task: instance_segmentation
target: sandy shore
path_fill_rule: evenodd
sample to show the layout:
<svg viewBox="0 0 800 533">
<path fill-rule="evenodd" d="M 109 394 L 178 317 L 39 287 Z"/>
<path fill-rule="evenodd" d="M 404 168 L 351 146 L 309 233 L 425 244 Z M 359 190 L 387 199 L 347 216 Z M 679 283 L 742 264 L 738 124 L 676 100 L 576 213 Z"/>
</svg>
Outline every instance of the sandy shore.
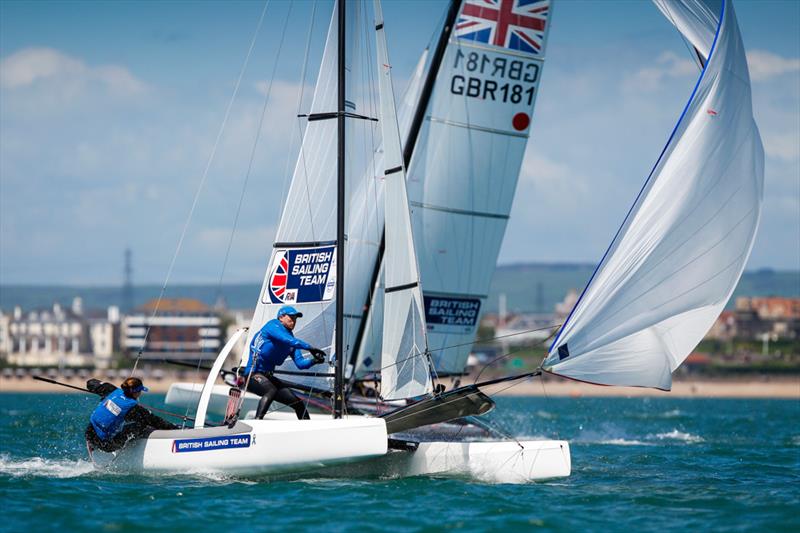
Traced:
<svg viewBox="0 0 800 533">
<path fill-rule="evenodd" d="M 755 380 L 727 379 L 704 380 L 694 379 L 675 380 L 672 391 L 668 392 L 653 389 L 624 387 L 606 387 L 552 378 L 543 381 L 536 379 L 515 383 L 505 383 L 486 388 L 488 393 L 506 396 L 596 397 L 644 397 L 719 398 L 767 398 L 800 399 L 800 377 L 788 377 L 777 378 L 772 377 Z M 31 392 L 52 393 L 77 392 L 70 389 L 27 378 L 0 378 L 0 392 Z M 151 379 L 145 382 L 152 392 L 165 393 L 173 381 L 170 379 L 156 380 Z M 85 386 L 85 380 L 73 378 L 58 380 L 80 388 Z"/>
</svg>

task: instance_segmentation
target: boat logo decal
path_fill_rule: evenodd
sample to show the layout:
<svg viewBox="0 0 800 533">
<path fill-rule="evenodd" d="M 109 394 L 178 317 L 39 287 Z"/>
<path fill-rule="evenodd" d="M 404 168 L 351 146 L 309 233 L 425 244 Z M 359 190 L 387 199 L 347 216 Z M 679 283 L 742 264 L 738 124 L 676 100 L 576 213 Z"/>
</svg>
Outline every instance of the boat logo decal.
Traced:
<svg viewBox="0 0 800 533">
<path fill-rule="evenodd" d="M 455 26 L 455 33 L 458 38 L 526 53 L 540 55 L 543 51 L 547 21 L 550 5 L 550 0 L 466 0 Z"/>
<path fill-rule="evenodd" d="M 458 328 L 466 332 L 471 332 L 476 325 L 480 312 L 481 300 L 477 298 L 459 298 L 432 296 L 424 295 L 426 322 L 429 329 L 435 331 L 444 328 Z"/>
<path fill-rule="evenodd" d="M 174 439 L 172 446 L 172 452 L 176 453 L 206 451 L 233 448 L 245 448 L 251 446 L 251 437 L 248 433 L 243 435 L 236 435 L 204 438 L 188 439 Z"/>
<path fill-rule="evenodd" d="M 315 248 L 279 249 L 275 250 L 271 263 L 269 279 L 262 299 L 263 303 L 280 304 L 292 304 L 317 302 L 331 300 L 335 292 L 336 281 L 335 277 L 336 245 L 329 245 Z"/>
</svg>

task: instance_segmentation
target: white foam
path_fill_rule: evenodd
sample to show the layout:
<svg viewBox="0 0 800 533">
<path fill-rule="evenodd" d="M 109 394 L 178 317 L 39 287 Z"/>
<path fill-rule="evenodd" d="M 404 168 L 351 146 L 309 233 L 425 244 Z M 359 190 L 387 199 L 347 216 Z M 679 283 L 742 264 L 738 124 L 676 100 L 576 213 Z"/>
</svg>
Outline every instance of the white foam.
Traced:
<svg viewBox="0 0 800 533">
<path fill-rule="evenodd" d="M 611 439 L 598 442 L 598 444 L 610 445 L 629 446 L 647 446 L 652 445 L 642 441 L 636 440 L 629 440 L 621 438 L 617 438 L 615 439 Z"/>
<path fill-rule="evenodd" d="M 697 443 L 704 442 L 704 439 L 701 437 L 675 429 L 669 432 L 656 434 L 654 437 L 660 440 L 675 440 L 684 442 L 689 443 Z"/>
<path fill-rule="evenodd" d="M 55 460 L 45 459 L 38 457 L 18 459 L 13 459 L 4 454 L 0 456 L 0 475 L 7 475 L 13 477 L 36 477 L 67 478 L 78 477 L 94 471 L 94 467 L 91 462 L 83 460 Z"/>
</svg>

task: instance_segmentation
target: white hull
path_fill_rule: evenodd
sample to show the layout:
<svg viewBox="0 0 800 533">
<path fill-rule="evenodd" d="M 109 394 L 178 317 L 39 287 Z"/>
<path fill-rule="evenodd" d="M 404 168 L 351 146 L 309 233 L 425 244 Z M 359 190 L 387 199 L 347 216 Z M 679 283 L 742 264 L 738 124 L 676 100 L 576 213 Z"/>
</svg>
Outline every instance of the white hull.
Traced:
<svg viewBox="0 0 800 533">
<path fill-rule="evenodd" d="M 422 442 L 416 451 L 394 453 L 387 456 L 390 469 L 392 461 L 398 463 L 404 476 L 427 475 L 444 475 L 467 476 L 484 481 L 503 483 L 519 483 L 570 476 L 571 470 L 571 461 L 569 445 L 566 441 L 520 441 L 522 447 L 512 440 L 491 442 Z M 408 454 L 404 458 L 401 454 Z"/>
<path fill-rule="evenodd" d="M 158 472 L 191 473 L 209 472 L 245 475 L 258 475 L 278 473 L 313 471 L 325 466 L 366 459 L 387 454 L 387 439 L 385 423 L 381 418 L 348 417 L 338 420 L 329 418 L 321 420 L 253 420 L 238 423 L 234 428 L 221 427 L 153 432 L 148 438 L 136 441 L 115 454 L 94 451 L 93 458 L 96 463 L 117 470 L 129 472 Z"/>
<path fill-rule="evenodd" d="M 348 465 L 328 470 L 327 474 L 345 477 L 364 477 L 395 478 L 415 476 L 440 476 L 472 479 L 492 483 L 525 483 L 570 476 L 571 470 L 571 461 L 569 445 L 566 441 L 519 441 L 523 448 L 514 441 L 470 442 L 437 442 L 420 442 L 418 449 L 411 451 L 390 450 L 387 455 L 356 465 Z"/>
<path fill-rule="evenodd" d="M 467 477 L 488 482 L 509 483 L 521 483 L 569 476 L 571 472 L 571 459 L 568 441 L 550 440 L 520 441 L 522 447 L 513 440 L 460 442 L 432 440 L 419 443 L 415 450 L 391 450 L 367 461 L 331 467 L 336 462 L 327 460 L 316 464 L 307 463 L 298 468 L 265 468 L 257 471 L 249 467 L 239 471 L 225 468 L 225 472 L 244 473 L 280 473 L 305 472 L 326 477 L 360 477 L 387 478 L 418 476 L 446 476 Z M 188 383 L 175 383 L 170 388 L 166 402 L 170 405 L 184 408 L 190 403 L 196 405 L 199 395 L 200 385 Z M 227 402 L 229 386 L 216 384 L 211 394 L 208 410 L 220 414 L 224 413 Z M 243 424 L 254 425 L 270 421 L 297 422 L 293 412 L 271 411 L 263 421 L 246 420 Z M 242 411 L 250 418 L 258 400 L 255 395 L 247 394 Z M 442 439 L 444 433 L 440 427 L 429 427 L 429 432 L 423 432 L 422 439 Z M 311 413 L 313 422 L 330 421 L 329 415 Z M 372 418 L 351 416 L 351 420 L 376 420 Z M 458 426 L 457 434 L 465 435 L 463 426 Z"/>
</svg>

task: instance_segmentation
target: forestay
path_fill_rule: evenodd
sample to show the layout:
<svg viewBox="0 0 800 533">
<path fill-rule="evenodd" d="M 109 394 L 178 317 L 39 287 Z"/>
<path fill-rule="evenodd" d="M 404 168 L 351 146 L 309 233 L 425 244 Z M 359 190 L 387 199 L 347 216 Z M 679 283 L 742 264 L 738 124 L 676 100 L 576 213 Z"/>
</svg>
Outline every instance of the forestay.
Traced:
<svg viewBox="0 0 800 533">
<path fill-rule="evenodd" d="M 383 162 L 385 169 L 385 207 L 384 320 L 381 365 L 382 369 L 381 396 L 387 400 L 413 397 L 429 393 L 431 389 L 430 367 L 428 363 L 427 342 L 418 268 L 412 233 L 400 136 L 397 120 L 392 85 L 391 70 L 386 43 L 384 24 L 379 0 L 374 0 L 376 26 L 377 60 L 379 77 L 380 117 L 383 145 Z"/>
<path fill-rule="evenodd" d="M 545 370 L 575 379 L 602 384 L 671 388 L 671 374 L 703 337 L 726 304 L 746 264 L 758 226 L 763 192 L 764 157 L 761 140 L 753 117 L 749 74 L 741 38 L 731 1 L 657 0 L 657 5 L 707 61 L 689 101 L 662 154 L 598 268 L 552 346 L 543 366 Z"/>
<path fill-rule="evenodd" d="M 430 351 L 437 371 L 441 373 L 461 373 L 464 369 L 493 273 L 509 215 L 531 127 L 531 120 L 543 65 L 551 8 L 549 0 L 525 2 L 503 0 L 493 3 L 468 0 L 463 3 L 436 80 L 436 84 L 409 170 L 408 192 L 411 202 L 414 239 L 418 252 Z"/>
</svg>

